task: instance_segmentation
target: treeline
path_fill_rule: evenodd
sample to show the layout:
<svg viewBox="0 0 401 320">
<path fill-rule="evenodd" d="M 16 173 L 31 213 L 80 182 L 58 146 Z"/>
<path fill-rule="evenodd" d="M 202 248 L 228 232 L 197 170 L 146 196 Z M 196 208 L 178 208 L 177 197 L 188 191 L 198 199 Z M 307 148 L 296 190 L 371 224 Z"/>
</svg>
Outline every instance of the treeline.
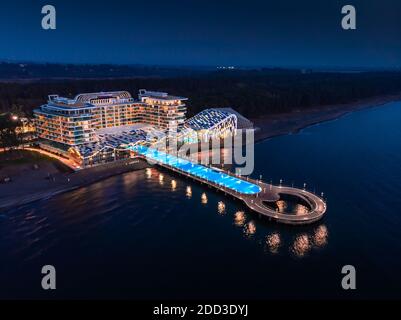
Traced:
<svg viewBox="0 0 401 320">
<path fill-rule="evenodd" d="M 14 82 L 0 83 L 0 110 L 4 112 L 13 109 L 21 109 L 28 114 L 36 107 L 46 102 L 48 94 L 56 94 L 73 98 L 77 93 L 119 90 L 127 90 L 135 97 L 139 89 L 165 91 L 175 95 L 188 97 L 188 115 L 190 116 L 208 107 L 232 107 L 246 116 L 253 118 L 269 114 L 303 110 L 333 104 L 346 103 L 365 98 L 388 94 L 393 94 L 401 92 L 401 72 L 367 72 L 359 73 L 305 72 L 294 70 L 278 70 L 217 71 L 187 76 L 161 77 L 146 77 L 127 79 L 71 80 L 44 80 L 29 82 Z"/>
<path fill-rule="evenodd" d="M 23 62 L 19 63 L 5 62 L 0 62 L 0 79 L 5 80 L 37 79 L 74 78 L 86 79 L 101 78 L 113 78 L 153 77 L 162 77 L 189 76 L 195 73 L 201 73 L 211 69 L 203 68 L 175 67 L 136 65 L 90 64 L 68 64 L 46 63 L 35 63 Z"/>
</svg>

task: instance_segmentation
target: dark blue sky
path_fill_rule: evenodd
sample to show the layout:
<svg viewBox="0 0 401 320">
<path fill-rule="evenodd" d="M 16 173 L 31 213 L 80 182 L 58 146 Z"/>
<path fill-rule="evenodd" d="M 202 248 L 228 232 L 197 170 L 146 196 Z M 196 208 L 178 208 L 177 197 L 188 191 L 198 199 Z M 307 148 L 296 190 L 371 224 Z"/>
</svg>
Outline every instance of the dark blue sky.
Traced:
<svg viewBox="0 0 401 320">
<path fill-rule="evenodd" d="M 174 65 L 232 65 L 263 66 L 336 66 L 401 67 L 401 0 L 351 0 L 347 1 L 327 0 L 276 0 L 272 1 L 202 0 L 127 1 L 119 0 L 99 1 L 21 0 L 2 0 L 0 6 L 0 59 L 22 60 L 50 62 L 95 63 L 128 63 Z M 57 31 L 41 30 L 41 7 L 45 4 L 53 4 L 57 10 Z M 341 28 L 341 6 L 352 3 L 357 9 L 357 30 L 345 31 Z"/>
</svg>

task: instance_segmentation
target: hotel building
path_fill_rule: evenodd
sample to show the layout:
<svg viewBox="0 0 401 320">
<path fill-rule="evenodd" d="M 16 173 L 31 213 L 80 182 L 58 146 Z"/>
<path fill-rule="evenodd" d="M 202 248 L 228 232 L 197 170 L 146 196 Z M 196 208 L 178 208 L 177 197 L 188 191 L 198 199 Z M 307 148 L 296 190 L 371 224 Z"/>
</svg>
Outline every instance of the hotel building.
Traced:
<svg viewBox="0 0 401 320">
<path fill-rule="evenodd" d="M 138 99 L 134 99 L 127 91 L 91 93 L 79 94 L 73 99 L 50 95 L 47 103 L 34 110 L 34 121 L 40 147 L 46 150 L 73 160 L 79 167 L 84 167 L 130 157 L 130 152 L 127 148 L 128 145 L 143 144 L 151 145 L 157 141 L 161 142 L 165 141 L 166 134 L 170 129 L 178 132 L 178 138 L 181 142 L 188 143 L 206 142 L 212 138 L 222 138 L 229 135 L 235 135 L 237 128 L 252 128 L 253 124 L 234 110 L 230 108 L 212 108 L 204 110 L 190 119 L 186 119 L 186 107 L 185 102 L 187 98 L 175 96 L 162 92 L 149 91 L 142 89 L 138 95 Z"/>
<path fill-rule="evenodd" d="M 170 128 L 179 130 L 183 127 L 186 117 L 186 106 L 184 102 L 187 98 L 171 96 L 166 93 L 162 92 L 147 91 L 143 89 L 139 91 L 139 98 L 145 107 L 143 108 L 143 112 L 141 115 L 142 122 L 147 123 L 155 127 L 165 129 Z"/>
<path fill-rule="evenodd" d="M 135 99 L 126 91 L 91 93 L 79 94 L 73 100 L 55 95 L 49 95 L 47 103 L 34 110 L 35 123 L 37 135 L 40 140 L 41 147 L 55 153 L 70 157 L 72 153 L 77 155 L 79 147 L 93 145 L 102 141 L 102 136 L 97 133 L 103 129 L 121 127 L 126 128 L 138 124 L 147 125 L 164 132 L 169 126 L 180 129 L 185 122 L 186 106 L 184 102 L 187 98 L 167 95 L 167 93 L 150 91 L 142 89 L 139 93 L 139 98 Z"/>
<path fill-rule="evenodd" d="M 186 106 L 184 102 L 188 98 L 170 96 L 166 93 L 140 90 L 139 100 L 134 100 L 127 91 L 81 94 L 72 99 L 63 98 L 56 95 L 50 95 L 47 103 L 34 111 L 37 134 L 40 138 L 71 146 L 93 142 L 97 141 L 96 130 L 104 128 L 131 125 L 138 123 L 148 124 L 162 130 L 166 129 L 170 126 L 181 128 L 185 120 Z"/>
</svg>

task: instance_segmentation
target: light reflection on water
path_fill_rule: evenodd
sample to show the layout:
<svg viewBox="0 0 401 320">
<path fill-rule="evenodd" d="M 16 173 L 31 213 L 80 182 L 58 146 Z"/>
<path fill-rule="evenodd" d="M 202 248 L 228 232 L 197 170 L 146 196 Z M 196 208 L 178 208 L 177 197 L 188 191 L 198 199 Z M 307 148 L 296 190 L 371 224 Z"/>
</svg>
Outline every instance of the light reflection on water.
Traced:
<svg viewBox="0 0 401 320">
<path fill-rule="evenodd" d="M 244 211 L 237 211 L 234 215 L 234 224 L 239 227 L 242 227 L 244 224 L 246 220 L 245 214 Z"/>
<path fill-rule="evenodd" d="M 280 233 L 280 229 L 282 225 L 272 222 L 267 222 L 262 216 L 255 219 L 256 215 L 245 208 L 245 210 L 237 210 L 237 206 L 235 202 L 230 202 L 227 198 L 223 197 L 226 201 L 220 200 L 216 200 L 217 215 L 225 215 L 231 218 L 234 226 L 241 227 L 244 238 L 257 240 L 254 245 L 258 247 L 258 242 L 262 242 L 265 254 L 290 254 L 297 258 L 304 258 L 313 253 L 314 248 L 324 248 L 328 242 L 328 228 L 324 224 L 309 226 L 307 231 L 299 234 L 297 227 L 293 228 L 289 236 L 283 237 Z M 161 187 L 166 180 L 171 185 L 170 191 L 178 191 L 179 197 L 184 197 L 190 200 L 193 194 L 193 190 L 192 186 L 188 185 L 184 189 L 179 187 L 179 184 L 173 175 L 165 175 L 157 170 L 157 168 L 146 169 L 146 177 L 152 182 L 152 173 L 156 173 Z M 200 192 L 200 203 L 204 206 L 210 202 L 210 196 L 216 197 L 217 193 L 213 191 Z M 288 207 L 283 200 L 278 206 L 280 211 Z M 296 211 L 304 213 L 303 208 L 308 209 L 301 205 L 297 205 Z M 265 228 L 271 229 L 272 227 L 277 230 L 272 232 Z M 207 213 L 209 209 L 201 209 Z M 229 204 L 227 207 L 226 200 Z"/>
<path fill-rule="evenodd" d="M 186 196 L 189 200 L 192 196 L 192 190 L 191 186 L 187 186 L 186 189 Z"/>
<path fill-rule="evenodd" d="M 225 201 L 221 200 L 216 200 L 217 214 L 221 216 L 225 215 L 233 220 L 233 225 L 237 227 L 241 227 L 243 235 L 246 239 L 253 239 L 256 247 L 262 242 L 263 253 L 271 255 L 279 254 L 290 254 L 298 258 L 305 258 L 312 252 L 313 248 L 323 248 L 327 245 L 328 239 L 328 228 L 323 224 L 319 225 L 301 234 L 297 234 L 297 227 L 294 228 L 289 237 L 285 237 L 281 236 L 280 231 L 281 225 L 275 223 L 267 222 L 264 218 L 258 217 L 245 207 L 245 210 L 237 210 L 237 204 L 222 196 Z M 156 179 L 162 188 L 167 179 L 167 184 L 171 186 L 170 191 L 178 192 L 178 196 L 187 198 L 188 200 L 192 199 L 193 193 L 193 188 L 190 184 L 182 188 L 174 175 L 165 174 L 158 170 L 156 167 L 145 169 L 146 179 L 151 183 Z M 210 195 L 213 199 L 218 195 L 214 190 L 200 193 L 201 205 L 206 206 L 210 201 Z M 277 203 L 280 211 L 287 209 L 287 203 L 283 201 Z M 295 207 L 297 211 L 303 212 L 301 205 Z M 269 229 L 274 228 L 278 230 L 271 232 L 265 228 Z M 209 209 L 201 209 L 207 213 Z"/>
<path fill-rule="evenodd" d="M 279 233 L 275 232 L 271 234 L 269 234 L 266 238 L 266 243 L 269 251 L 274 254 L 278 253 L 278 250 L 281 244 L 281 241 Z"/>
<path fill-rule="evenodd" d="M 159 184 L 162 186 L 164 183 L 164 175 L 160 173 L 159 174 Z"/>
<path fill-rule="evenodd" d="M 149 180 L 152 176 L 152 169 L 151 168 L 147 168 L 145 170 L 146 172 L 146 176 Z"/>
<path fill-rule="evenodd" d="M 287 205 L 285 201 L 281 200 L 280 200 L 276 202 L 277 207 L 278 207 L 276 211 L 280 212 L 281 213 L 285 212 L 287 208 Z"/>
<path fill-rule="evenodd" d="M 291 250 L 295 256 L 300 257 L 304 257 L 310 250 L 312 246 L 311 247 L 311 243 L 307 234 L 302 234 L 297 236 L 292 245 Z"/>
<path fill-rule="evenodd" d="M 171 190 L 174 191 L 175 191 L 177 187 L 177 183 L 176 180 L 171 180 Z"/>
<path fill-rule="evenodd" d="M 218 208 L 218 212 L 220 215 L 224 215 L 226 211 L 226 207 L 223 201 L 219 201 L 217 207 Z"/>
<path fill-rule="evenodd" d="M 237 206 L 228 199 L 229 207 L 224 200 L 217 201 L 216 206 L 218 215 L 226 215 L 233 220 L 233 225 L 237 227 L 242 227 L 242 231 L 245 238 L 250 239 L 262 239 L 263 246 L 265 254 L 284 254 L 289 253 L 293 256 L 299 258 L 304 258 L 313 252 L 313 248 L 323 248 L 327 245 L 328 239 L 328 229 L 326 225 L 322 224 L 315 226 L 309 227 L 308 230 L 301 234 L 297 233 L 297 227 L 295 227 L 289 236 L 283 237 L 280 233 L 281 225 L 275 223 L 267 222 L 263 217 L 255 219 L 255 214 L 245 208 L 245 211 L 239 210 L 235 210 Z M 177 181 L 174 176 L 168 174 L 166 178 L 170 180 L 171 191 L 177 191 L 189 200 L 192 198 L 193 192 L 192 186 L 188 185 L 184 189 L 180 189 Z M 155 168 L 147 168 L 145 172 L 148 179 L 152 180 L 152 173 L 157 173 L 159 183 L 165 181 L 165 176 Z M 209 194 L 215 197 L 217 192 L 211 191 L 200 193 L 201 204 L 206 206 L 209 202 Z M 279 211 L 284 211 L 287 207 L 286 201 L 282 201 L 277 203 Z M 294 211 L 301 215 L 307 208 L 301 205 L 297 205 Z M 267 226 L 270 230 L 273 227 L 278 230 L 272 232 L 265 229 Z M 257 246 L 259 241 L 255 241 L 255 246 Z"/>
<path fill-rule="evenodd" d="M 254 221 L 249 221 L 244 227 L 244 233 L 246 237 L 250 237 L 254 235 L 256 232 L 256 225 Z"/>
<path fill-rule="evenodd" d="M 290 203 L 289 205 L 288 201 L 280 200 L 279 200 L 275 202 L 276 206 L 277 206 L 276 211 L 282 213 L 286 213 L 298 215 L 305 215 L 309 213 L 309 209 L 305 206 L 301 204 L 297 203 Z"/>
<path fill-rule="evenodd" d="M 208 203 L 208 198 L 206 194 L 207 193 L 202 193 L 201 198 L 201 203 L 205 205 L 206 204 Z"/>
<path fill-rule="evenodd" d="M 327 245 L 328 239 L 328 231 L 326 226 L 325 225 L 321 225 L 315 230 L 314 239 L 314 244 L 319 247 L 323 247 Z"/>
</svg>

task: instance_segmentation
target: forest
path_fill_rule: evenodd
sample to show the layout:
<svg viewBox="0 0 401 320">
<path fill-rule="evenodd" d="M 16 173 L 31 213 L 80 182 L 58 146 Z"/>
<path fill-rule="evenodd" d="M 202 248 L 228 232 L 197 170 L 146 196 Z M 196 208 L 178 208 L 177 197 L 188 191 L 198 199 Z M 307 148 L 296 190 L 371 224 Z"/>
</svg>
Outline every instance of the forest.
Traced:
<svg viewBox="0 0 401 320">
<path fill-rule="evenodd" d="M 327 72 L 307 70 L 271 69 L 223 70 L 169 70 L 165 69 L 160 73 L 154 70 L 148 75 L 136 75 L 130 76 L 128 72 L 121 76 L 103 78 L 102 72 L 96 71 L 98 79 L 85 77 L 87 71 L 84 67 L 81 73 L 73 71 L 74 78 L 64 71 L 63 79 L 60 74 L 54 73 L 57 77 L 49 76 L 45 79 L 39 76 L 27 79 L 3 79 L 0 83 L 0 113 L 15 110 L 31 115 L 33 109 L 46 102 L 48 94 L 55 94 L 73 98 L 77 93 L 119 90 L 128 90 L 135 98 L 139 89 L 145 88 L 149 90 L 164 91 L 174 95 L 188 97 L 188 117 L 208 107 L 231 107 L 246 116 L 252 118 L 273 114 L 305 110 L 335 104 L 348 103 L 361 99 L 390 94 L 397 94 L 401 92 L 401 72 L 392 71 L 348 72 Z"/>
</svg>

